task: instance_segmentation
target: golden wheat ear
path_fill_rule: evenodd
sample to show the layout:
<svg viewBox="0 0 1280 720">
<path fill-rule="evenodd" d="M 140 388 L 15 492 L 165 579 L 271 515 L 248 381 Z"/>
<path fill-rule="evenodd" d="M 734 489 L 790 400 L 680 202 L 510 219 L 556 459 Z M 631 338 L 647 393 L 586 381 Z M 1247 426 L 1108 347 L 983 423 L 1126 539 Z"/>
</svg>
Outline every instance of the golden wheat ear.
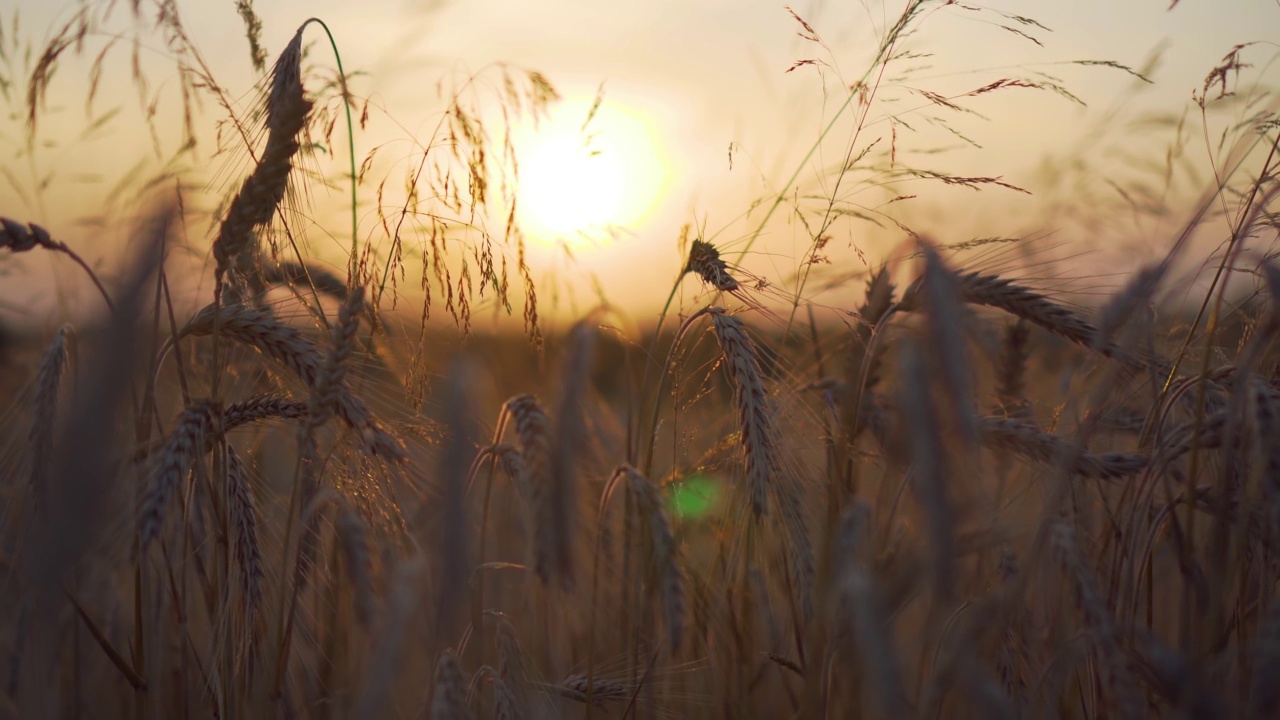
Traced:
<svg viewBox="0 0 1280 720">
<path fill-rule="evenodd" d="M 739 425 L 740 439 L 746 466 L 746 489 L 752 512 L 758 518 L 766 515 L 772 479 L 778 468 L 776 453 L 777 429 L 753 343 L 740 319 L 721 312 L 711 313 L 713 330 L 721 348 L 726 369 L 734 386 Z"/>
<path fill-rule="evenodd" d="M 294 160 L 301 147 L 300 135 L 305 127 L 313 103 L 305 97 L 301 76 L 301 63 L 303 28 L 299 28 L 274 65 L 266 100 L 266 116 L 267 142 L 259 161 L 230 204 L 213 244 L 218 293 L 231 272 L 256 278 L 259 251 L 256 234 L 257 230 L 269 224 L 285 195 Z M 240 282 L 231 282 L 232 297 L 238 297 Z"/>
</svg>

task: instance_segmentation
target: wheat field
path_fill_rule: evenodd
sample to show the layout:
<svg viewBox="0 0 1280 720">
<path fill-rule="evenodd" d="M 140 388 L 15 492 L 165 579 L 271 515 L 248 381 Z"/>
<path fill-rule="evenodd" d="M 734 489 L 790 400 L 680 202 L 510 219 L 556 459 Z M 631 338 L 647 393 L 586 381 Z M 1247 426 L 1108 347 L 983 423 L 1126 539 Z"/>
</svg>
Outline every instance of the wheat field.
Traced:
<svg viewBox="0 0 1280 720">
<path fill-rule="evenodd" d="M 487 118 L 459 94 L 422 150 L 413 196 L 352 236 L 343 268 L 299 246 L 299 195 L 309 183 L 363 181 L 364 168 L 332 181 L 308 170 L 308 151 L 343 144 L 343 114 L 362 105 L 339 78 L 324 85 L 306 71 L 324 24 L 308 20 L 263 73 L 256 112 L 216 103 L 252 148 L 223 203 L 205 219 L 164 190 L 141 194 L 117 274 L 82 260 L 77 242 L 0 206 L 0 261 L 42 253 L 72 268 L 94 293 L 94 312 L 4 341 L 0 451 L 0 718 L 1256 718 L 1280 716 L 1280 267 L 1280 125 L 1272 95 L 1252 99 L 1247 120 L 1217 143 L 1234 170 L 1174 214 L 1183 230 L 1159 241 L 1159 255 L 1084 303 L 1011 261 L 1036 241 L 929 237 L 905 227 L 894 255 L 831 273 L 836 291 L 811 300 L 803 283 L 770 282 L 745 267 L 755 236 L 723 241 L 686 227 L 659 281 L 696 300 L 635 322 L 607 303 L 558 325 L 539 312 L 539 289 L 518 230 L 457 234 L 505 188 L 492 174 Z M 53 69 L 97 29 L 87 9 L 33 54 L 23 105 L 34 128 Z M 1001 178 L 928 174 L 886 145 L 849 161 L 945 186 L 1023 192 Z M 153 11 L 194 92 L 217 95 L 171 4 L 133 3 L 139 18 Z M 901 62 L 908 37 L 941 3 L 917 0 L 886 26 L 865 77 Z M 541 73 L 503 70 L 503 107 L 539 108 L 558 96 Z M 1243 46 L 1209 71 L 1193 104 L 1206 112 L 1235 91 Z M 925 104 L 944 114 L 975 95 L 1027 89 L 1034 81 L 1008 79 Z M 824 264 L 829 230 L 816 225 L 793 278 Z M 196 246 L 194 304 L 181 295 L 174 258 Z M 797 211 L 785 190 L 754 208 L 760 216 Z M 422 297 L 410 308 L 404 267 L 417 263 Z M 248 47 L 260 55 L 252 3 L 242 3 Z M 849 88 L 855 106 L 875 107 L 876 85 Z M 1221 244 L 1207 252 L 1190 238 L 1207 228 Z M 482 306 L 515 322 L 487 330 Z M 1037 30 L 1024 17 L 1000 16 L 1020 33 Z"/>
</svg>

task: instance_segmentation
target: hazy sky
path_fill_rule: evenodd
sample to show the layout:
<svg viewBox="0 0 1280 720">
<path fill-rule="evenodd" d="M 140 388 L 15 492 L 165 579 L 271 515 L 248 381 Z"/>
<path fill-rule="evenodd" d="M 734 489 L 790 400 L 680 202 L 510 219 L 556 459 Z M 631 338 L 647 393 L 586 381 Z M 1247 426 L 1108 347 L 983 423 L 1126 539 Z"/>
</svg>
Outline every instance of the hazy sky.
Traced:
<svg viewBox="0 0 1280 720">
<path fill-rule="evenodd" d="M 410 157 L 409 137 L 424 138 L 438 118 L 437 80 L 502 62 L 543 72 L 566 98 L 560 126 L 577 128 L 602 82 L 605 102 L 593 128 L 599 163 L 621 162 L 627 177 L 613 193 L 650 208 L 625 220 L 629 231 L 599 249 L 578 246 L 569 276 L 595 276 L 613 300 L 642 311 L 661 303 L 680 262 L 674 247 L 682 223 L 702 224 L 727 251 L 740 248 L 763 214 L 742 215 L 758 200 L 777 192 L 799 167 L 800 193 L 843 193 L 822 170 L 839 164 L 853 135 L 852 122 L 839 124 L 806 166 L 800 163 L 845 97 L 842 87 L 862 77 L 886 28 L 901 11 L 903 2 L 796 2 L 792 9 L 815 29 L 823 44 L 806 40 L 783 2 L 700 0 L 592 3 L 563 0 L 437 2 L 256 0 L 267 51 L 274 56 L 309 15 L 323 18 L 335 33 L 356 92 L 385 108 L 356 139 L 358 157 L 389 141 L 387 163 Z M 854 150 L 881 138 L 878 151 L 893 145 L 904 163 L 965 176 L 997 176 L 1034 194 L 988 189 L 980 193 L 918 181 L 888 190 L 869 180 L 851 200 L 874 209 L 896 195 L 916 194 L 898 217 L 948 243 L 979 236 L 1052 233 L 1062 229 L 1052 211 L 1063 190 L 1050 179 L 1074 157 L 1096 163 L 1115 158 L 1108 142 L 1140 148 L 1157 166 L 1172 132 L 1129 124 L 1144 113 L 1178 114 L 1213 66 L 1238 42 L 1270 41 L 1246 50 L 1246 78 L 1274 78 L 1280 10 L 1277 0 L 1183 0 L 1170 10 L 1167 0 L 967 3 L 984 11 L 931 4 L 904 46 L 923 55 L 895 66 L 913 68 L 906 80 L 889 75 Z M 152 152 L 152 140 L 138 128 L 127 48 L 108 63 L 95 105 L 99 112 L 119 103 L 123 113 L 89 141 L 70 143 L 86 122 L 83 103 L 90 60 L 105 40 L 93 38 L 84 58 L 64 64 L 49 93 L 53 114 L 44 136 L 62 144 L 36 153 L 39 172 L 15 163 L 20 183 L 47 170 L 59 170 L 38 203 L 20 198 L 10 184 L 0 185 L 0 215 L 41 222 L 92 258 L 111 256 L 119 247 L 76 224 L 122 173 Z M 232 0 L 178 1 L 186 26 L 222 85 L 234 96 L 248 97 L 256 81 Z M 746 260 L 746 267 L 781 284 L 809 244 L 806 229 L 783 211 Z M 955 95 L 1001 78 L 1034 80 L 1046 73 L 1088 104 L 1086 109 L 1051 92 L 1011 89 L 961 103 L 978 114 L 938 113 L 919 90 Z M 831 257 L 856 264 L 905 236 L 899 229 L 849 221 L 834 227 Z M 158 105 L 162 142 L 177 137 L 172 68 L 164 64 L 162 39 L 153 35 L 141 57 L 153 65 L 151 92 L 171 95 Z M 22 33 L 38 44 L 77 6 L 48 0 L 17 0 Z M 1160 50 L 1160 63 L 1148 66 L 1151 86 L 1110 68 L 1061 64 L 1073 60 L 1110 60 L 1141 69 Z M 312 189 L 311 204 L 343 210 L 341 190 Z M 238 183 L 243 163 L 216 166 L 203 180 Z M 1119 243 L 1156 226 L 1135 222 L 1108 225 Z M 6 157 L 20 144 L 21 126 L 10 119 L 0 143 Z M 134 30 L 124 2 L 111 25 L 122 32 Z M 24 258 L 24 270 L 46 278 L 50 262 Z M 1207 155 L 1198 129 L 1187 151 L 1189 159 Z M 545 247 L 536 254 L 545 263 L 564 265 L 563 256 Z M 203 128 L 210 128 L 221 112 L 206 100 Z M 371 215 L 363 216 L 361 232 L 377 234 Z M 540 141 L 524 134 L 525 152 L 535 152 Z M 313 232 L 316 247 L 342 248 Z M 323 249 L 329 262 L 341 264 L 341 254 Z M 25 302 L 10 286 L 3 299 Z M 787 73 L 798 60 L 820 61 Z M 58 269 L 61 280 L 74 283 L 74 274 Z M 950 118 L 948 130 L 928 118 Z M 638 146 L 641 156 L 616 160 Z M 901 112 L 902 126 L 885 120 Z M 594 205 L 613 207 L 604 195 Z M 1006 28 L 1022 30 L 1039 45 Z"/>
</svg>

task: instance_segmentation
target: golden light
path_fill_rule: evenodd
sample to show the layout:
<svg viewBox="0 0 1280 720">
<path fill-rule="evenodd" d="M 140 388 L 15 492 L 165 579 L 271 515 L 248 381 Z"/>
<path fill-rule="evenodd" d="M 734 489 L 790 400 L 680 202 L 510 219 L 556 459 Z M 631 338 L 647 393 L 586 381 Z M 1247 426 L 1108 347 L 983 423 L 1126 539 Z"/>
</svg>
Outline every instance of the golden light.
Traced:
<svg viewBox="0 0 1280 720">
<path fill-rule="evenodd" d="M 606 100 L 592 113 L 593 99 L 566 99 L 552 108 L 552 113 L 537 124 L 525 126 L 513 134 L 519 169 L 518 219 L 528 237 L 548 243 L 564 242 L 575 248 L 599 244 L 616 229 L 635 230 L 656 205 L 666 184 L 666 164 L 651 126 L 638 115 Z"/>
</svg>

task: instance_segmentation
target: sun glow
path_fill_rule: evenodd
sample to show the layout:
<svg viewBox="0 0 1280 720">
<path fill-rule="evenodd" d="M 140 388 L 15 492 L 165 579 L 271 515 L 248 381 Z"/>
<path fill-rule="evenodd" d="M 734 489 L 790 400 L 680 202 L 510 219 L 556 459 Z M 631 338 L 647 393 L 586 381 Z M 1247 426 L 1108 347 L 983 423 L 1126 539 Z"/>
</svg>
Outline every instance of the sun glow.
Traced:
<svg viewBox="0 0 1280 720">
<path fill-rule="evenodd" d="M 519 187 L 517 216 L 528 237 L 548 243 L 564 242 L 574 247 L 597 245 L 619 230 L 636 230 L 657 203 L 667 182 L 666 163 L 650 124 L 639 116 L 606 100 L 592 113 L 593 100 L 566 100 L 553 108 L 551 115 L 516 132 L 513 137 L 519 166 Z"/>
</svg>

